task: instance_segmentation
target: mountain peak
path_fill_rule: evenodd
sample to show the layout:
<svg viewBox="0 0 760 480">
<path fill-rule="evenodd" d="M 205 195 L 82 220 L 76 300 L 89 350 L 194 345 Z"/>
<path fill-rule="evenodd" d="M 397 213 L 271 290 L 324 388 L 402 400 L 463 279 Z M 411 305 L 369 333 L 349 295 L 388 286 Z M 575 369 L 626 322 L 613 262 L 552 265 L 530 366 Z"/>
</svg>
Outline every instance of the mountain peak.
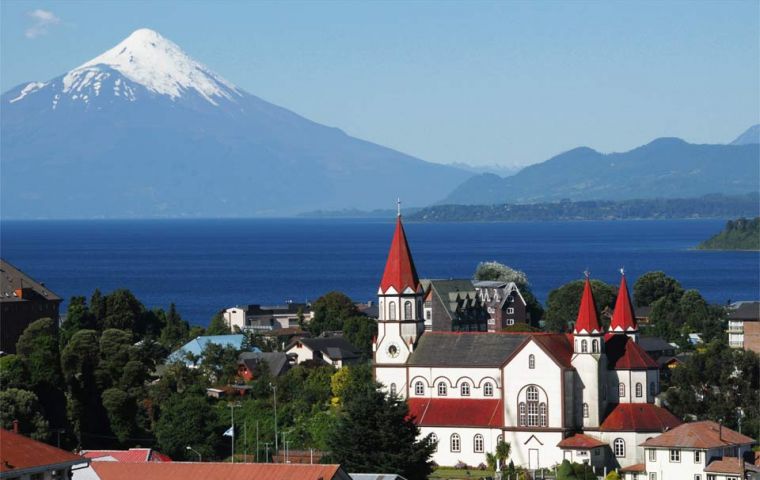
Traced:
<svg viewBox="0 0 760 480">
<path fill-rule="evenodd" d="M 730 145 L 739 145 L 756 144 L 760 143 L 760 124 L 757 124 L 750 127 L 730 143 Z"/>
<path fill-rule="evenodd" d="M 181 97 L 184 92 L 193 90 L 212 104 L 217 105 L 217 99 L 224 98 L 231 100 L 240 93 L 235 86 L 186 54 L 179 46 L 152 29 L 142 28 L 135 31 L 114 47 L 67 73 L 63 80 L 64 92 L 81 89 L 83 82 L 93 81 L 102 65 L 115 70 L 133 82 L 141 85 L 155 94 L 166 95 L 174 99 Z"/>
</svg>

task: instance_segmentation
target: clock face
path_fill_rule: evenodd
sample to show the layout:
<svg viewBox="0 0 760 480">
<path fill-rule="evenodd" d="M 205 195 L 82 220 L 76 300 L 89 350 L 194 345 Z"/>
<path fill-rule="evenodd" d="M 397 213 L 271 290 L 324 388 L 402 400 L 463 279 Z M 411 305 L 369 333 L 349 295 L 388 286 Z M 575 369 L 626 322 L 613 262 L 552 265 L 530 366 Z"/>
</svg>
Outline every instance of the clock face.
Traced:
<svg viewBox="0 0 760 480">
<path fill-rule="evenodd" d="M 387 353 L 390 358 L 396 358 L 399 354 L 399 349 L 398 347 L 394 342 L 387 347 Z"/>
</svg>

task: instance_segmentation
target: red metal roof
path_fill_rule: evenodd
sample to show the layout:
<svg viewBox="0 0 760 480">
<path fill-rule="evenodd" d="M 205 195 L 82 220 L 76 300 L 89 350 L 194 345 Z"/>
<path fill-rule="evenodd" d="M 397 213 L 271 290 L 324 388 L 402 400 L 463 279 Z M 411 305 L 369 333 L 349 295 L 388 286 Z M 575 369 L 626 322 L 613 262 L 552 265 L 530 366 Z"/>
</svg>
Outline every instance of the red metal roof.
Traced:
<svg viewBox="0 0 760 480">
<path fill-rule="evenodd" d="M 712 461 L 711 463 L 704 468 L 704 472 L 713 473 L 717 473 L 737 475 L 743 476 L 745 472 L 745 462 L 741 459 L 737 457 L 724 457 L 721 459 Z"/>
<path fill-rule="evenodd" d="M 120 462 L 172 462 L 171 458 L 165 455 L 148 448 L 133 448 L 128 450 L 88 450 L 81 452 L 84 457 L 92 459 L 109 456 Z"/>
<path fill-rule="evenodd" d="M 732 446 L 753 443 L 753 439 L 712 421 L 699 421 L 697 422 L 685 423 L 643 443 L 642 446 L 649 447 L 662 447 L 666 448 L 673 447 L 706 449 Z"/>
<path fill-rule="evenodd" d="M 637 331 L 637 326 L 635 316 L 630 299 L 625 276 L 623 273 L 613 315 L 610 326 L 610 331 Z"/>
<path fill-rule="evenodd" d="M 398 293 L 402 292 L 408 287 L 415 291 L 419 288 L 419 281 L 415 267 L 413 262 L 400 215 L 397 222 L 380 287 L 382 292 L 386 292 L 392 286 Z"/>
<path fill-rule="evenodd" d="M 577 433 L 560 441 L 557 446 L 560 448 L 569 449 L 590 449 L 608 445 L 608 444 L 597 439 L 581 433 Z"/>
<path fill-rule="evenodd" d="M 625 334 L 613 334 L 605 337 L 606 339 L 605 345 L 609 368 L 617 370 L 631 370 L 654 369 L 659 369 L 659 365 L 632 339 Z"/>
<path fill-rule="evenodd" d="M 72 453 L 29 438 L 0 428 L 0 472 L 4 472 L 56 465 L 71 465 L 88 463 L 87 459 Z"/>
<path fill-rule="evenodd" d="M 567 334 L 543 334 L 539 335 L 531 334 L 534 341 L 543 346 L 545 351 L 554 358 L 556 362 L 566 368 L 572 368 L 571 361 L 573 353 L 573 340 L 571 335 Z"/>
<path fill-rule="evenodd" d="M 499 427 L 504 425 L 502 400 L 498 399 L 466 399 L 410 398 L 407 402 L 409 409 L 409 416 L 414 418 L 414 422 L 420 426 L 444 426 Z"/>
<path fill-rule="evenodd" d="M 682 423 L 678 418 L 667 410 L 654 404 L 642 403 L 623 403 L 614 406 L 604 420 L 600 427 L 600 431 L 620 431 L 643 432 L 662 432 L 668 429 L 676 427 Z"/>
<path fill-rule="evenodd" d="M 637 464 L 634 464 L 620 469 L 620 472 L 634 472 L 638 473 L 647 471 L 646 470 L 646 468 L 645 463 L 641 463 Z"/>
<path fill-rule="evenodd" d="M 334 479 L 345 480 L 350 479 L 339 465 L 299 464 L 231 463 L 192 462 L 146 463 L 93 462 L 92 467 L 101 480 L 182 480 L 193 479 L 216 480 L 330 480 Z"/>
<path fill-rule="evenodd" d="M 601 330 L 596 311 L 596 307 L 589 278 L 587 277 L 585 281 L 584 288 L 580 304 L 577 318 L 573 332 L 574 334 L 585 333 L 599 333 Z"/>
</svg>

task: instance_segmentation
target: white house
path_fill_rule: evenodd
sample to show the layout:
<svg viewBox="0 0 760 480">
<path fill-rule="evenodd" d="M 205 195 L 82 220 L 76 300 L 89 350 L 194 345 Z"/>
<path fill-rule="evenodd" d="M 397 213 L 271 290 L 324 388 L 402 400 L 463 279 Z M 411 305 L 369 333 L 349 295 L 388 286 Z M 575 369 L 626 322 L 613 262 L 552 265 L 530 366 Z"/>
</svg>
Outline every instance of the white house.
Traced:
<svg viewBox="0 0 760 480">
<path fill-rule="evenodd" d="M 485 462 L 487 452 L 492 452 L 501 438 L 512 445 L 511 461 L 529 468 L 550 467 L 567 458 L 604 469 L 644 462 L 642 442 L 680 424 L 680 420 L 653 402 L 659 389 L 658 366 L 637 343 L 638 331 L 624 276 L 609 332 L 602 332 L 588 278 L 573 334 L 425 331 L 423 312 L 423 289 L 418 278 L 401 220 L 399 216 L 378 293 L 379 301 L 378 335 L 373 343 L 375 378 L 388 392 L 407 399 L 410 410 L 423 435 L 431 434 L 439 443 L 432 459 L 440 465 L 454 465 L 461 461 L 474 466 Z"/>
<path fill-rule="evenodd" d="M 357 362 L 361 357 L 361 352 L 346 339 L 339 336 L 332 337 L 304 338 L 298 338 L 286 347 L 285 351 L 288 356 L 295 357 L 295 363 L 299 364 L 311 360 L 328 364 L 340 369 L 345 365 Z"/>
</svg>

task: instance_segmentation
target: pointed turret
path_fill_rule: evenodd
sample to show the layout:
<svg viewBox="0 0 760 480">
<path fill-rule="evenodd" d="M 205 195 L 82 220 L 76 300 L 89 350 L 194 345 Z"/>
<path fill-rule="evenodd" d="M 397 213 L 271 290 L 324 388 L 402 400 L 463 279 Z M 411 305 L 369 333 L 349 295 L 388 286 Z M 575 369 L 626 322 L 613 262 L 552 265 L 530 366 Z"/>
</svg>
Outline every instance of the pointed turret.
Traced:
<svg viewBox="0 0 760 480">
<path fill-rule="evenodd" d="M 380 293 L 385 294 L 392 287 L 396 293 L 402 293 L 409 289 L 414 293 L 421 287 L 407 241 L 400 214 L 398 215 L 395 229 L 384 272 L 380 285 Z"/>
<path fill-rule="evenodd" d="M 621 269 L 622 276 L 613 315 L 610 326 L 610 332 L 619 333 L 635 334 L 638 330 L 637 323 L 630 299 L 625 274 Z"/>
<path fill-rule="evenodd" d="M 601 332 L 591 286 L 590 281 L 588 276 L 586 276 L 583 292 L 577 318 L 573 332 L 575 335 L 582 334 L 597 334 Z"/>
</svg>

